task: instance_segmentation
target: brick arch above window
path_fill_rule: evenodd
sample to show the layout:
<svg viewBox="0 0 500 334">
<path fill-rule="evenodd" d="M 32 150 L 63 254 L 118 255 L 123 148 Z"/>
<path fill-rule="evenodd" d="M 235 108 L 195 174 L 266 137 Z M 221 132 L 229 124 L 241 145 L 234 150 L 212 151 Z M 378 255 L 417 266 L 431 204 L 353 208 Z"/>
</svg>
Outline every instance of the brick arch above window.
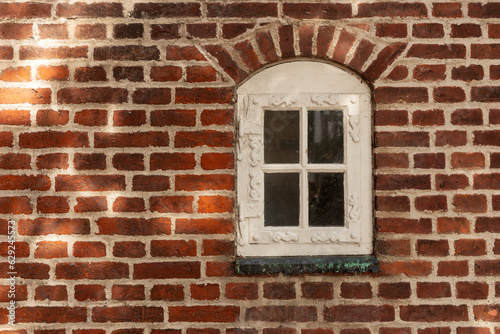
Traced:
<svg viewBox="0 0 500 334">
<path fill-rule="evenodd" d="M 393 66 L 397 58 L 401 56 L 407 47 L 407 43 L 391 43 L 385 40 L 370 35 L 360 28 L 328 25 L 321 25 L 317 26 L 308 24 L 286 25 L 269 24 L 263 28 L 254 30 L 222 43 L 214 44 L 204 44 L 199 47 L 213 57 L 224 71 L 236 84 L 244 80 L 252 73 L 270 64 L 289 59 L 298 58 L 319 59 L 338 63 L 357 73 L 367 81 L 372 84 Z"/>
</svg>

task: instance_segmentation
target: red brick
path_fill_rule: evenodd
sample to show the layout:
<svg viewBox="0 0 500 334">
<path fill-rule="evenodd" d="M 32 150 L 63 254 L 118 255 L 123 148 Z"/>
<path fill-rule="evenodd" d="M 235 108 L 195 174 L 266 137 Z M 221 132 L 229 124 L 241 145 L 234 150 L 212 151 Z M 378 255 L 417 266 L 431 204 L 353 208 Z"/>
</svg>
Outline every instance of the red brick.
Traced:
<svg viewBox="0 0 500 334">
<path fill-rule="evenodd" d="M 346 299 L 372 299 L 372 289 L 370 283 L 351 283 L 343 282 L 340 287 L 340 297 Z"/>
<path fill-rule="evenodd" d="M 186 241 L 184 240 L 152 240 L 151 243 L 151 256 L 156 257 L 183 257 L 196 256 L 196 242 L 193 240 Z"/>
<path fill-rule="evenodd" d="M 488 37 L 491 38 L 500 38 L 500 26 L 499 24 L 495 24 L 492 23 L 488 24 Z"/>
<path fill-rule="evenodd" d="M 167 176 L 145 175 L 135 175 L 133 178 L 133 182 L 132 191 L 165 191 L 170 188 L 169 177 Z"/>
<path fill-rule="evenodd" d="M 418 298 L 427 299 L 444 298 L 451 297 L 451 288 L 450 283 L 446 282 L 417 282 L 417 294 Z"/>
<path fill-rule="evenodd" d="M 489 120 L 490 124 L 500 124 L 500 109 L 491 109 L 489 113 Z"/>
<path fill-rule="evenodd" d="M 24 257 L 28 257 L 30 254 L 30 248 L 28 243 L 26 242 L 15 242 L 12 244 L 8 242 L 4 242 L 0 243 L 0 256 L 3 257 L 8 257 L 9 255 L 9 250 L 13 250 L 10 246 L 14 246 L 15 248 L 15 256 L 20 258 Z M 0 295 L 0 299 L 4 296 L 1 292 Z M 6 294 L 4 298 L 7 298 Z"/>
<path fill-rule="evenodd" d="M 496 153 L 492 152 L 490 156 L 490 168 L 500 168 L 500 153 Z"/>
<path fill-rule="evenodd" d="M 445 120 L 444 115 L 444 111 L 439 109 L 434 109 L 430 110 L 418 110 L 413 112 L 412 119 L 412 124 L 414 125 L 427 126 L 444 125 Z"/>
<path fill-rule="evenodd" d="M 474 189 L 500 189 L 500 173 L 494 173 L 490 174 L 478 174 L 474 175 Z"/>
<path fill-rule="evenodd" d="M 197 17 L 201 15 L 200 8 L 200 4 L 196 3 L 134 3 L 134 9 L 131 16 L 135 18 L 142 18 L 146 19 L 159 18 L 184 17 Z"/>
<path fill-rule="evenodd" d="M 116 81 L 127 80 L 133 82 L 140 82 L 144 81 L 144 76 L 143 67 L 141 66 L 117 66 L 113 68 L 113 76 Z"/>
<path fill-rule="evenodd" d="M 375 153 L 375 166 L 377 169 L 382 168 L 409 168 L 409 161 L 408 154 L 404 153 Z"/>
<path fill-rule="evenodd" d="M 152 153 L 150 159 L 150 170 L 191 170 L 195 168 L 196 164 L 195 157 L 194 153 Z"/>
<path fill-rule="evenodd" d="M 166 39 L 164 40 L 176 39 L 180 38 L 180 26 L 177 24 L 152 24 L 151 27 L 151 37 L 153 40 Z M 170 59 L 172 57 L 179 57 L 179 55 L 173 55 L 171 52 L 171 48 L 175 48 L 175 46 L 168 46 L 167 49 L 167 59 Z M 195 50 L 197 48 L 193 47 Z M 185 57 L 189 58 L 190 56 Z M 203 59 L 205 59 L 202 55 Z"/>
<path fill-rule="evenodd" d="M 476 225 L 475 232 L 477 233 L 486 232 L 499 233 L 500 231 L 500 218 L 495 217 L 489 218 L 491 217 L 478 217 L 476 221 Z"/>
<path fill-rule="evenodd" d="M 114 191 L 125 190 L 125 177 L 122 175 L 57 175 L 55 179 L 55 187 L 56 191 Z"/>
<path fill-rule="evenodd" d="M 68 154 L 60 153 L 52 153 L 50 154 L 38 155 L 36 163 L 38 169 L 66 169 L 69 167 L 68 158 Z"/>
<path fill-rule="evenodd" d="M 395 317 L 395 311 L 393 306 L 385 305 L 380 306 L 368 305 L 339 305 L 337 306 L 333 306 L 324 310 L 324 315 L 325 321 L 332 322 L 340 322 L 344 323 L 359 322 L 383 322 L 394 321 Z"/>
<path fill-rule="evenodd" d="M 66 110 L 38 110 L 36 118 L 37 125 L 44 126 L 51 126 L 64 125 L 68 123 L 69 119 L 69 112 Z"/>
<path fill-rule="evenodd" d="M 444 174 L 438 174 L 435 176 L 436 190 L 451 190 L 464 189 L 469 186 L 469 181 L 467 176 L 463 174 L 450 174 L 452 175 Z"/>
<path fill-rule="evenodd" d="M 451 115 L 451 123 L 455 125 L 483 125 L 483 118 L 481 109 L 456 109 Z"/>
<path fill-rule="evenodd" d="M 93 197 L 76 197 L 77 203 L 74 208 L 74 211 L 79 213 L 86 212 L 95 212 L 106 211 L 107 209 L 107 204 L 106 197 L 102 197 L 97 196 Z"/>
<path fill-rule="evenodd" d="M 52 7 L 50 3 L 45 4 L 41 3 L 17 3 L 14 2 L 10 3 L 0 3 L 0 17 L 7 19 L 20 19 L 27 18 L 25 19 L 34 18 L 49 18 L 51 15 L 51 9 Z"/>
<path fill-rule="evenodd" d="M 275 61 L 279 59 L 278 58 L 276 52 L 276 48 L 274 44 L 273 39 L 270 33 L 268 32 L 264 32 L 260 33 L 256 33 L 256 40 L 262 55 L 267 63 L 270 63 Z"/>
<path fill-rule="evenodd" d="M 209 130 L 203 131 L 192 131 L 188 132 L 184 131 L 177 131 L 175 138 L 175 147 L 194 147 L 199 146 L 220 147 L 229 147 L 233 146 L 234 142 L 234 134 L 231 132 L 224 132 Z"/>
<path fill-rule="evenodd" d="M 404 23 L 376 23 L 375 27 L 376 31 L 376 36 L 381 37 L 399 38 L 403 38 L 407 37 L 407 25 Z"/>
<path fill-rule="evenodd" d="M 219 64 L 230 77 L 234 80 L 238 82 L 245 78 L 247 74 L 245 71 L 238 67 L 238 65 L 232 58 L 232 57 L 228 51 L 222 47 L 218 45 L 206 45 L 204 49 L 212 55 L 212 56 L 216 58 Z M 211 91 L 213 95 L 213 99 L 216 99 L 215 92 L 219 91 L 221 95 L 227 95 L 222 91 L 225 89 L 221 88 L 217 89 L 213 88 L 197 88 L 189 89 L 185 88 L 177 92 L 176 103 L 218 103 L 216 102 L 200 102 L 180 102 L 189 99 L 189 96 L 184 95 L 195 94 L 192 99 L 196 100 L 198 99 L 197 95 L 204 94 L 201 92 L 206 92 Z M 180 92 L 183 93 L 179 100 L 177 98 Z M 223 96 L 219 96 L 219 98 L 223 99 Z M 228 103 L 226 102 L 219 102 L 222 103 Z"/>
<path fill-rule="evenodd" d="M 193 213 L 193 206 L 194 196 L 157 196 L 150 198 L 150 211 L 154 212 L 169 213 Z"/>
<path fill-rule="evenodd" d="M 202 125 L 206 126 L 211 125 L 232 125 L 234 117 L 234 111 L 231 109 L 214 109 L 216 110 L 205 109 L 201 114 L 201 119 Z"/>
<path fill-rule="evenodd" d="M 500 211 L 500 195 L 493 195 L 492 198 L 492 209 L 495 211 Z"/>
<path fill-rule="evenodd" d="M 185 278 L 200 278 L 200 262 L 184 262 L 180 261 L 178 262 L 166 262 L 144 263 L 134 264 L 134 273 L 133 277 L 135 280 L 142 279 L 167 279 L 174 278 L 178 279 Z"/>
<path fill-rule="evenodd" d="M 37 149 L 41 148 L 58 147 L 88 147 L 89 143 L 87 134 L 83 132 L 62 132 L 49 131 L 45 132 L 41 132 L 21 133 L 19 136 L 19 143 L 20 147 L 25 148 L 33 148 Z"/>
<path fill-rule="evenodd" d="M 408 110 L 376 110 L 375 112 L 374 121 L 376 126 L 386 126 L 395 125 L 393 126 L 402 125 L 408 125 Z"/>
<path fill-rule="evenodd" d="M 410 212 L 410 199 L 406 196 L 376 196 L 375 201 L 375 207 L 377 211 L 396 212 Z"/>
<path fill-rule="evenodd" d="M 45 300 L 54 301 L 61 301 L 68 300 L 68 296 L 66 286 L 62 285 L 56 285 L 52 286 L 45 285 L 41 286 L 37 286 L 35 290 L 35 300 L 41 301 Z"/>
<path fill-rule="evenodd" d="M 352 34 L 345 30 L 342 30 L 340 34 L 336 45 L 333 51 L 332 59 L 340 63 L 344 63 L 347 57 L 347 55 L 351 49 L 353 45 L 356 40 L 356 35 Z M 367 77 L 371 77 L 368 74 Z"/>
<path fill-rule="evenodd" d="M 477 256 L 486 254 L 486 245 L 485 240 L 481 239 L 460 239 L 454 241 L 455 249 L 455 255 L 470 256 Z"/>
<path fill-rule="evenodd" d="M 234 243 L 228 240 L 208 239 L 204 239 L 202 246 L 202 255 L 207 256 L 213 255 L 214 256 L 230 255 L 234 254 Z"/>
<path fill-rule="evenodd" d="M 333 299 L 333 287 L 331 283 L 323 282 L 306 282 L 301 284 L 302 297 L 308 299 Z"/>
<path fill-rule="evenodd" d="M 84 242 L 76 241 L 73 246 L 73 256 L 78 257 L 102 257 L 106 256 L 106 245 L 102 242 Z"/>
<path fill-rule="evenodd" d="M 392 256 L 399 256 L 410 255 L 411 250 L 410 248 L 410 244 L 409 240 L 403 239 L 396 239 L 394 240 L 380 240 L 376 242 L 376 250 L 378 254 Z"/>
<path fill-rule="evenodd" d="M 223 169 L 230 169 L 234 168 L 234 157 L 232 153 L 204 153 L 201 158 L 201 167 L 206 170 Z"/>
<path fill-rule="evenodd" d="M 200 196 L 198 203 L 198 213 L 216 213 L 233 212 L 234 203 L 233 199 L 228 197 L 222 196 Z"/>
<path fill-rule="evenodd" d="M 427 17 L 427 9 L 424 3 L 401 3 L 381 2 L 379 3 L 362 3 L 358 5 L 358 17 L 423 17 Z"/>
<path fill-rule="evenodd" d="M 139 197 L 117 197 L 113 203 L 113 211 L 116 212 L 142 212 L 146 211 L 145 206 L 144 199 Z"/>
<path fill-rule="evenodd" d="M 69 212 L 69 206 L 68 197 L 50 196 L 40 196 L 37 200 L 37 212 L 46 213 L 65 213 Z"/>
<path fill-rule="evenodd" d="M 490 329 L 486 327 L 457 327 L 457 334 L 490 334 Z M 498 330 L 499 329 L 495 330 L 498 331 Z"/>
<path fill-rule="evenodd" d="M 418 153 L 414 155 L 414 168 L 431 169 L 445 169 L 445 162 L 446 158 L 444 153 Z"/>
<path fill-rule="evenodd" d="M 76 170 L 106 170 L 106 155 L 101 153 L 86 154 L 82 153 L 76 153 L 74 157 L 74 166 Z"/>
<path fill-rule="evenodd" d="M 47 88 L 27 88 L 29 89 L 21 88 L 0 88 L 0 101 L 4 104 L 18 104 L 22 103 L 37 104 L 47 104 L 51 102 L 51 89 Z"/>
<path fill-rule="evenodd" d="M 150 132 L 119 133 L 96 132 L 94 135 L 94 145 L 96 148 L 117 147 L 150 147 L 148 146 L 157 147 L 168 146 L 169 141 L 168 132 L 161 132 L 154 131 Z"/>
<path fill-rule="evenodd" d="M 217 24 L 215 23 L 203 23 L 201 24 L 187 24 L 186 26 L 186 30 L 188 34 L 190 37 L 201 38 L 215 38 L 217 34 Z"/>
<path fill-rule="evenodd" d="M 176 126 L 174 125 L 183 126 L 194 126 L 196 123 L 196 110 L 155 110 L 151 112 L 151 125 L 156 126 Z"/>
<path fill-rule="evenodd" d="M 74 77 L 75 81 L 81 82 L 98 81 L 107 81 L 107 75 L 105 69 L 102 67 L 96 66 L 98 67 L 80 67 L 75 69 L 75 73 Z"/>
<path fill-rule="evenodd" d="M 139 23 L 132 23 L 130 24 L 115 24 L 113 27 L 113 38 L 118 39 L 128 39 L 143 38 L 144 28 L 143 24 Z"/>
<path fill-rule="evenodd" d="M 140 88 L 135 90 L 132 97 L 134 103 L 139 104 L 150 104 L 154 105 L 169 104 L 171 101 L 171 92 L 170 88 Z"/>
<path fill-rule="evenodd" d="M 314 34 L 314 26 L 312 25 L 302 25 L 298 28 L 299 36 L 299 46 L 300 54 L 303 56 L 312 56 L 312 49 Z"/>
<path fill-rule="evenodd" d="M 197 300 L 215 300 L 219 299 L 220 295 L 220 289 L 218 284 L 191 284 L 190 286 L 190 290 L 191 298 Z"/>
<path fill-rule="evenodd" d="M 258 287 L 256 283 L 226 283 L 225 294 L 226 298 L 230 299 L 239 300 L 254 300 L 258 299 Z"/>
<path fill-rule="evenodd" d="M 297 332 L 298 331 L 294 328 L 279 327 L 277 328 L 264 328 L 262 332 L 264 334 L 296 334 Z"/>
<path fill-rule="evenodd" d="M 159 60 L 160 53 L 156 46 L 149 46 L 149 47 L 137 45 L 130 45 L 126 46 L 116 46 L 94 47 L 94 60 L 102 61 L 103 60 L 133 61 L 146 60 Z"/>
<path fill-rule="evenodd" d="M 69 35 L 68 34 L 68 29 L 67 24 L 39 24 L 38 27 L 41 40 L 42 39 L 68 39 Z"/>
<path fill-rule="evenodd" d="M 98 234 L 107 235 L 161 235 L 170 234 L 171 230 L 171 226 L 170 219 L 166 218 L 153 218 L 149 219 L 141 218 L 108 218 L 104 217 L 98 219 L 96 223 L 99 231 Z"/>
<path fill-rule="evenodd" d="M 13 48 L 10 46 L 0 46 L 0 59 L 3 60 L 12 60 L 13 58 Z"/>
<path fill-rule="evenodd" d="M 246 309 L 245 316 L 245 321 L 255 321 L 278 322 L 284 323 L 297 322 L 305 322 L 316 321 L 318 317 L 317 314 L 317 310 L 315 306 L 259 306 L 257 307 L 251 307 Z"/>
<path fill-rule="evenodd" d="M 471 65 L 466 67 L 467 66 L 454 67 L 452 70 L 452 79 L 455 80 L 460 80 L 468 82 L 475 80 L 479 80 L 483 79 L 484 75 L 484 71 L 482 66 L 480 65 Z"/>
<path fill-rule="evenodd" d="M 401 319 L 404 321 L 427 322 L 431 322 L 444 321 L 448 322 L 461 321 L 468 321 L 467 305 L 461 305 L 412 305 L 410 306 L 401 306 L 400 311 Z"/>
<path fill-rule="evenodd" d="M 419 81 L 438 81 L 446 79 L 446 65 L 417 65 L 413 71 L 413 78 Z"/>
<path fill-rule="evenodd" d="M 380 263 L 379 267 L 382 274 L 387 275 L 398 275 L 403 274 L 409 276 L 427 276 L 431 274 L 432 270 L 432 263 L 425 261 L 417 261 L 394 262 L 389 263 L 385 262 Z"/>
<path fill-rule="evenodd" d="M 49 265 L 42 263 L 16 263 L 17 277 L 28 279 L 42 279 L 46 280 L 49 279 L 49 269 L 50 269 Z M 2 270 L 2 278 L 8 278 L 11 276 L 4 273 L 9 272 L 9 264 L 6 262 L 0 265 L 0 269 Z"/>
<path fill-rule="evenodd" d="M 182 47 L 173 45 L 169 45 L 167 48 L 167 60 L 194 60 L 201 61 L 206 59 L 200 51 L 194 46 L 188 46 Z M 154 29 L 154 24 L 153 27 Z"/>
<path fill-rule="evenodd" d="M 6 132 L 0 132 L 0 147 L 12 147 L 13 145 L 13 134 L 14 133 L 5 131 Z"/>
<path fill-rule="evenodd" d="M 295 299 L 296 297 L 295 287 L 294 283 L 265 283 L 263 287 L 264 298 L 269 299 L 275 299 L 284 300 Z"/>
<path fill-rule="evenodd" d="M 217 73 L 215 69 L 213 67 L 209 66 L 189 66 L 186 70 L 186 81 L 189 82 L 207 82 L 216 81 L 217 79 Z M 179 80 L 181 76 L 182 75 L 179 75 Z"/>
<path fill-rule="evenodd" d="M 379 297 L 386 299 L 392 300 L 397 299 L 406 299 L 410 298 L 411 294 L 411 287 L 410 283 L 406 282 L 401 282 L 397 283 L 379 283 L 378 289 L 378 293 Z"/>
<path fill-rule="evenodd" d="M 447 240 L 425 240 L 419 239 L 421 240 L 417 240 L 416 247 L 417 254 L 423 256 L 439 256 L 443 257 L 449 255 L 449 245 Z"/>
<path fill-rule="evenodd" d="M 57 11 L 57 16 L 64 17 L 83 17 L 87 18 L 110 17 L 123 17 L 123 9 L 122 4 L 118 3 L 90 3 L 76 2 L 78 3 L 64 4 L 58 4 L 56 9 Z"/>
<path fill-rule="evenodd" d="M 145 244 L 141 242 L 132 242 L 134 241 L 129 242 L 123 241 L 125 242 L 116 242 L 113 247 L 113 256 L 118 257 L 124 257 L 137 258 L 144 257 L 146 254 L 145 248 Z"/>
<path fill-rule="evenodd" d="M 466 261 L 440 261 L 438 264 L 438 268 L 437 272 L 438 276 L 467 276 L 469 271 L 468 268 L 468 262 Z"/>
<path fill-rule="evenodd" d="M 0 213 L 7 214 L 31 214 L 32 210 L 30 200 L 27 196 L 20 196 L 18 197 L 0 197 Z"/>
<path fill-rule="evenodd" d="M 90 223 L 88 219 L 68 218 L 38 218 L 33 220 L 27 219 L 18 220 L 18 231 L 20 235 L 46 235 L 53 234 L 60 235 L 83 234 L 90 234 Z"/>
<path fill-rule="evenodd" d="M 456 130 L 452 131 L 441 130 L 436 132 L 435 146 L 462 146 L 466 145 L 467 141 L 467 132 L 463 131 Z"/>
<path fill-rule="evenodd" d="M 8 153 L 4 154 L 0 154 L 0 169 L 31 169 L 31 157 L 29 154 L 19 153 Z"/>
<path fill-rule="evenodd" d="M 226 39 L 232 39 L 238 36 L 243 34 L 247 31 L 253 28 L 256 25 L 249 23 L 228 23 L 222 25 L 222 37 Z"/>
<path fill-rule="evenodd" d="M 79 301 L 102 301 L 106 299 L 105 285 L 95 285 L 75 285 L 75 299 Z"/>
<path fill-rule="evenodd" d="M 500 131 L 496 130 L 488 130 L 486 131 L 474 131 L 473 133 L 474 137 L 473 141 L 475 146 L 476 145 L 485 145 L 496 146 L 500 146 Z"/>
<path fill-rule="evenodd" d="M 50 180 L 47 176 L 41 175 L 2 175 L 0 178 L 0 190 L 21 190 L 44 191 L 49 190 L 51 184 Z"/>
<path fill-rule="evenodd" d="M 164 322 L 164 311 L 162 307 L 131 306 L 117 306 L 113 307 L 92 307 L 92 321 L 98 323 L 105 323 L 110 322 L 114 323 L 127 322 L 145 323 L 160 322 Z"/>
<path fill-rule="evenodd" d="M 130 154 L 126 153 L 118 153 L 113 156 L 112 161 L 113 167 L 119 170 L 130 170 L 139 171 L 145 169 L 144 160 L 144 155 L 139 153 Z"/>
<path fill-rule="evenodd" d="M 183 285 L 154 285 L 151 291 L 151 300 L 180 301 L 184 300 L 184 294 Z"/>
<path fill-rule="evenodd" d="M 30 111 L 28 110 L 0 110 L 0 124 L 3 125 L 29 125 L 31 124 L 30 117 Z"/>
<path fill-rule="evenodd" d="M 421 190 L 430 189 L 430 175 L 408 175 L 386 174 L 376 175 L 375 186 L 376 190 L 392 190 L 415 189 L 419 189 Z"/>
<path fill-rule="evenodd" d="M 484 4 L 476 3 L 470 3 L 468 7 L 468 13 L 470 17 L 479 18 L 496 18 L 500 17 L 500 8 L 499 4 L 495 3 L 488 3 Z"/>
<path fill-rule="evenodd" d="M 15 295 L 12 299 L 10 298 L 9 297 L 10 285 L 2 285 L 4 286 L 0 286 L 0 298 L 1 302 L 10 302 L 10 300 L 20 301 L 27 300 L 27 296 L 28 294 L 27 289 L 27 285 L 15 285 L 15 291 L 16 291 Z M 5 334 L 10 334 L 9 331 L 4 331 Z M 26 331 L 22 332 L 18 334 L 26 334 Z M 11 334 L 17 334 L 15 332 Z"/>
<path fill-rule="evenodd" d="M 498 59 L 500 56 L 500 44 L 472 44 L 471 47 L 471 57 L 477 59 Z"/>
<path fill-rule="evenodd" d="M 19 59 L 22 60 L 47 59 L 60 59 L 83 58 L 87 58 L 88 50 L 87 46 L 79 46 L 71 47 L 67 46 L 53 47 L 42 47 L 38 46 L 22 45 L 19 50 Z"/>
<path fill-rule="evenodd" d="M 88 88 L 63 88 L 58 91 L 57 95 L 58 103 L 65 104 L 74 104 L 97 103 L 107 103 L 118 104 L 127 102 L 128 93 L 126 89 L 121 88 L 99 87 L 90 87 Z"/>
<path fill-rule="evenodd" d="M 145 300 L 145 291 L 143 285 L 113 285 L 111 293 L 112 293 L 112 299 L 115 300 L 127 301 L 130 300 Z"/>
<path fill-rule="evenodd" d="M 454 152 L 451 156 L 451 164 L 452 168 L 485 168 L 485 158 L 483 153 L 475 152 L 477 153 Z"/>
<path fill-rule="evenodd" d="M 426 59 L 464 59 L 466 55 L 466 49 L 464 45 L 460 44 L 447 44 L 443 45 L 433 44 L 413 44 L 410 48 L 407 54 L 407 57 L 421 58 Z"/>
<path fill-rule="evenodd" d="M 395 218 L 378 218 L 376 222 L 377 227 L 379 233 L 407 233 L 426 234 L 431 233 L 432 229 L 432 220 L 425 218 L 417 219 Z"/>
<path fill-rule="evenodd" d="M 317 42 L 317 57 L 325 57 L 331 45 L 334 36 L 335 28 L 334 26 L 330 26 L 319 26 L 316 40 Z M 360 50 L 362 49 L 367 52 L 367 43 L 372 44 L 364 39 L 356 51 L 356 56 L 351 62 L 350 66 L 359 70 L 362 65 L 361 62 L 364 64 L 368 57 L 362 57 L 366 54 Z M 362 52 L 363 56 L 360 55 Z M 268 59 L 265 60 L 269 61 Z"/>
<path fill-rule="evenodd" d="M 375 133 L 375 145 L 378 147 L 429 147 L 429 133 L 421 131 L 422 132 L 410 132 L 406 131 L 390 132 L 385 132 L 381 131 Z"/>
<path fill-rule="evenodd" d="M 25 67 L 10 67 L 3 70 L 0 75 L 0 81 L 13 82 L 26 82 L 31 80 L 31 69 L 30 65 Z"/>
<path fill-rule="evenodd" d="M 75 117 L 74 119 L 75 123 L 85 126 L 103 126 L 107 125 L 107 111 L 99 109 L 85 109 L 75 113 Z"/>
<path fill-rule="evenodd" d="M 363 39 L 359 44 L 353 55 L 352 59 L 349 64 L 349 68 L 350 67 L 360 72 L 363 66 L 369 58 L 373 51 L 375 46 L 376 45 L 367 40 Z M 327 49 L 325 49 L 324 53 L 326 56 Z M 319 34 L 318 36 L 318 42 L 319 40 Z M 318 50 L 318 56 L 319 54 L 319 49 Z"/>
<path fill-rule="evenodd" d="M 363 74 L 369 79 L 373 81 L 379 78 L 382 74 L 402 53 L 406 48 L 407 43 L 394 43 L 387 46 L 379 52 L 377 57 L 370 65 Z M 407 102 L 419 102 L 412 95 L 411 90 L 417 90 L 412 88 L 392 88 L 397 97 L 406 101 Z M 382 87 L 377 91 L 379 96 L 382 94 L 382 91 L 386 91 L 386 87 Z M 381 103 L 384 103 L 382 99 Z M 420 93 L 424 93 L 423 91 Z"/>
<path fill-rule="evenodd" d="M 87 309 L 84 307 L 66 307 L 44 306 L 37 306 L 29 307 L 20 307 L 16 309 L 16 323 L 57 323 L 62 322 L 63 318 L 65 323 L 82 323 L 87 321 Z"/>
<path fill-rule="evenodd" d="M 418 38 L 443 38 L 444 36 L 444 29 L 442 24 L 436 23 L 417 23 L 419 24 L 414 24 L 412 28 L 412 36 Z"/>
<path fill-rule="evenodd" d="M 57 279 L 71 279 L 75 280 L 84 279 L 110 279 L 129 278 L 129 269 L 128 264 L 115 262 L 94 262 L 90 263 L 86 262 L 79 262 L 75 263 L 57 263 L 55 271 Z"/>
<path fill-rule="evenodd" d="M 428 102 L 428 95 L 427 88 L 419 87 L 380 87 L 375 90 L 375 101 L 382 104 L 405 103 L 424 103 Z"/>
<path fill-rule="evenodd" d="M 399 66 L 395 66 L 391 72 L 387 75 L 387 78 L 394 81 L 398 81 L 403 80 L 407 78 L 409 74 L 409 71 L 407 67 L 402 65 L 397 65 Z"/>
<path fill-rule="evenodd" d="M 334 20 L 339 19 L 350 18 L 352 15 L 351 4 L 328 4 L 312 3 L 308 4 L 302 3 L 287 3 L 283 5 L 284 14 L 287 16 L 298 19 L 329 19 Z"/>
<path fill-rule="evenodd" d="M 230 234 L 233 230 L 233 224 L 231 220 L 218 218 L 202 218 L 198 219 L 176 219 L 176 233 L 181 234 Z"/>
<path fill-rule="evenodd" d="M 57 241 L 41 241 L 37 242 L 35 252 L 34 251 L 35 258 L 43 258 L 47 259 L 68 257 L 67 242 Z"/>
<path fill-rule="evenodd" d="M 215 175 L 175 175 L 175 185 L 177 191 L 182 190 L 190 191 L 213 190 L 234 190 L 234 178 L 232 175 L 222 174 L 217 174 Z"/>
<path fill-rule="evenodd" d="M 150 78 L 154 81 L 160 82 L 179 81 L 182 77 L 182 69 L 177 66 L 153 66 L 151 69 Z M 166 89 L 139 89 L 137 95 L 137 100 L 141 99 L 143 101 L 147 98 L 152 100 L 159 101 L 164 100 L 164 103 L 149 103 L 152 104 L 168 104 L 170 101 L 170 90 Z M 146 97 L 139 96 L 139 94 L 148 96 Z M 134 102 L 139 103 L 144 103 L 146 102 L 136 102 L 134 98 Z"/>
<path fill-rule="evenodd" d="M 433 5 L 432 12 L 433 16 L 438 17 L 457 18 L 462 17 L 461 4 L 460 2 L 447 2 L 443 3 L 433 3 Z"/>
<path fill-rule="evenodd" d="M 85 40 L 90 39 L 94 39 L 101 40 L 106 38 L 106 26 L 107 25 L 98 23 L 99 24 L 77 24 L 75 28 L 75 36 L 77 39 L 81 39 Z"/>
<path fill-rule="evenodd" d="M 470 195 L 456 194 L 453 199 L 454 211 L 457 212 L 468 212 L 481 213 L 487 211 L 487 199 L 485 195 Z"/>
<path fill-rule="evenodd" d="M 442 103 L 450 103 L 463 102 L 466 98 L 465 93 L 463 89 L 459 87 L 438 87 L 433 89 L 433 97 L 435 102 Z"/>
<path fill-rule="evenodd" d="M 332 329 L 322 328 L 319 328 L 315 329 L 303 329 L 301 330 L 301 334 L 334 334 L 334 332 Z"/>
</svg>

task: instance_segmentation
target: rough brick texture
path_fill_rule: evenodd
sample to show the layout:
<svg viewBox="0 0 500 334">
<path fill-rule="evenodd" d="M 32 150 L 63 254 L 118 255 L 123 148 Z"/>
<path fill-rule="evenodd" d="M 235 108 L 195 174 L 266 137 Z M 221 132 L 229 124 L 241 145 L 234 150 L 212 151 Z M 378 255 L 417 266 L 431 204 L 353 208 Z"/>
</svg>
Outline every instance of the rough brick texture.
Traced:
<svg viewBox="0 0 500 334">
<path fill-rule="evenodd" d="M 8 280 L 0 285 L 0 334 L 494 334 L 500 334 L 500 282 L 500 193 L 500 64 L 500 3 L 489 0 L 356 1 L 276 0 L 183 1 L 136 0 L 20 1 L 0 1 L 0 177 L 0 278 L 7 278 L 8 264 L 7 220 L 15 220 L 18 233 L 16 245 L 16 328 L 7 326 Z M 312 59 L 348 69 L 373 89 L 374 241 L 380 272 L 371 274 L 237 275 L 234 268 L 237 215 L 235 166 L 238 137 L 234 89 L 254 73 L 279 62 Z"/>
</svg>

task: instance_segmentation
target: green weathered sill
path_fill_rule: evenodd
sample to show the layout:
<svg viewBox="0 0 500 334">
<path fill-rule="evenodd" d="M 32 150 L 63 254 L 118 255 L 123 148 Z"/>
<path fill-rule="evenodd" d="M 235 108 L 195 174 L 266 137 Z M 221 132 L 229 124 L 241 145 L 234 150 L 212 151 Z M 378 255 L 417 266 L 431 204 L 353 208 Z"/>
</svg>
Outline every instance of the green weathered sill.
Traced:
<svg viewBox="0 0 500 334">
<path fill-rule="evenodd" d="M 238 274 L 280 274 L 278 273 L 291 274 L 320 273 L 353 273 L 378 272 L 378 259 L 374 256 L 339 256 L 337 257 L 301 257 L 245 258 L 237 258 L 235 261 L 235 269 Z"/>
</svg>

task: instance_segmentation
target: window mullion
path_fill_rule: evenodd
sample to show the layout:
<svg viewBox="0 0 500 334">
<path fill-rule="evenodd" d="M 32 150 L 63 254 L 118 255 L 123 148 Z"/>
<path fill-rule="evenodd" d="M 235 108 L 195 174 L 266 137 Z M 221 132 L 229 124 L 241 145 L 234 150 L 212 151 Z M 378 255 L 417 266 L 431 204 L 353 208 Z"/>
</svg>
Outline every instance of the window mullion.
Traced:
<svg viewBox="0 0 500 334">
<path fill-rule="evenodd" d="M 301 195 L 300 204 L 300 212 L 301 221 L 299 225 L 304 229 L 308 227 L 308 175 L 307 171 L 306 166 L 308 162 L 308 151 L 307 153 L 308 145 L 307 141 L 308 139 L 307 108 L 303 106 L 301 107 L 300 124 L 300 161 L 302 168 L 300 174 L 300 197 Z"/>
</svg>

